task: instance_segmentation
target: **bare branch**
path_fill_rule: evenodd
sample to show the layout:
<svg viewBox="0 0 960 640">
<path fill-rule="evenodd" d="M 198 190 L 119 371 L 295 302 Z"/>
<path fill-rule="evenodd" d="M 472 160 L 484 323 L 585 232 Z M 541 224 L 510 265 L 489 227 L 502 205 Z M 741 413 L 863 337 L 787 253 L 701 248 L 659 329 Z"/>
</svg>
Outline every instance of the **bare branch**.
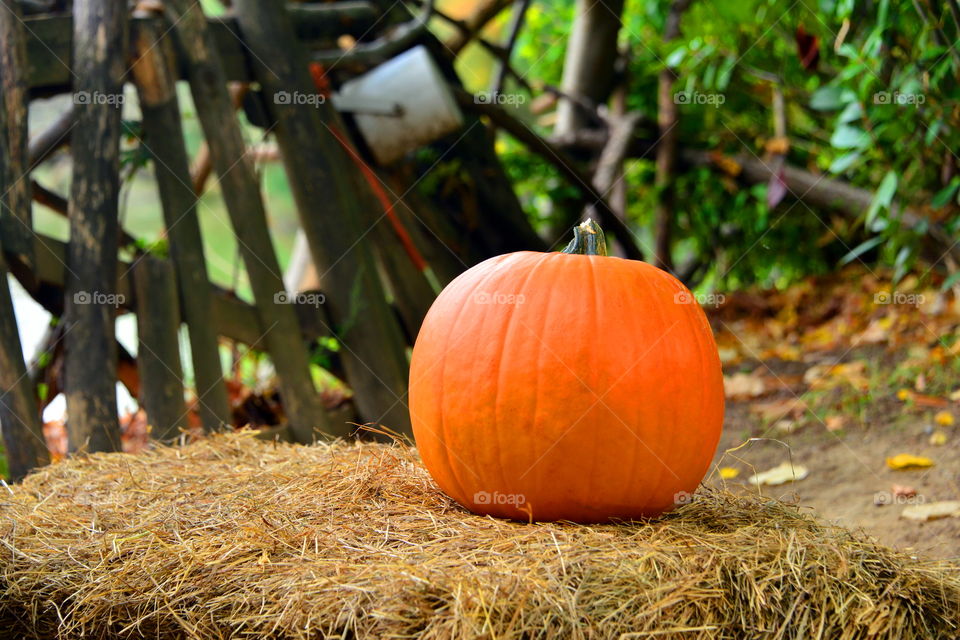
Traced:
<svg viewBox="0 0 960 640">
<path fill-rule="evenodd" d="M 461 107 L 486 116 L 495 124 L 509 133 L 535 153 L 539 155 L 552 165 L 575 187 L 580 191 L 582 205 L 593 207 L 606 230 L 612 231 L 622 246 L 627 257 L 633 259 L 643 259 L 643 253 L 637 244 L 631 231 L 609 206 L 602 194 L 597 191 L 589 177 L 584 174 L 566 154 L 498 106 L 477 100 L 473 95 L 460 89 L 455 89 L 454 93 Z"/>
</svg>

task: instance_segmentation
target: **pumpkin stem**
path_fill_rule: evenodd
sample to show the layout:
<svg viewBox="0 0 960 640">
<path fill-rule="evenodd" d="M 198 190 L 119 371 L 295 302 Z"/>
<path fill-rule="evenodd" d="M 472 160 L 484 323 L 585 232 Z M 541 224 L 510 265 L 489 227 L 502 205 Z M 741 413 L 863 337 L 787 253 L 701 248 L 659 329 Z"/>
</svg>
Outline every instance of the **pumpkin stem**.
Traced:
<svg viewBox="0 0 960 640">
<path fill-rule="evenodd" d="M 599 225 L 590 218 L 573 228 L 574 237 L 562 252 L 568 254 L 594 255 L 607 256 L 607 250 L 604 235 Z"/>
</svg>

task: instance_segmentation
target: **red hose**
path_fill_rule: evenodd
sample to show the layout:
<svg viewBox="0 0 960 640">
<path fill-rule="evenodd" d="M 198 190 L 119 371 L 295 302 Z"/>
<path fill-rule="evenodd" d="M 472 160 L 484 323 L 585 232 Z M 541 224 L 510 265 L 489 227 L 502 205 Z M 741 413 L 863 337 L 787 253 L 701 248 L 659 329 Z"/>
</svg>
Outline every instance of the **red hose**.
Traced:
<svg viewBox="0 0 960 640">
<path fill-rule="evenodd" d="M 331 132 L 340 143 L 361 172 L 371 189 L 383 208 L 385 214 L 389 220 L 394 231 L 410 259 L 417 269 L 422 272 L 427 268 L 426 262 L 416 247 L 394 210 L 394 204 L 384 189 L 380 180 L 369 166 L 362 160 L 345 135 L 334 127 L 330 127 Z M 319 94 L 329 98 L 332 92 L 329 80 L 322 64 L 313 61 L 309 68 L 315 86 Z"/>
</svg>

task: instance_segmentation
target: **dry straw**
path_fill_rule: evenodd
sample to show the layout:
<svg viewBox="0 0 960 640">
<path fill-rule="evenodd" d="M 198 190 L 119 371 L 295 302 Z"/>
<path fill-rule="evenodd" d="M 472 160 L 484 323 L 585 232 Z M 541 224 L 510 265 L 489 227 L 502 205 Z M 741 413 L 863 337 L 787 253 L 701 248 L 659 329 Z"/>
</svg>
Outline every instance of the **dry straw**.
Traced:
<svg viewBox="0 0 960 640">
<path fill-rule="evenodd" d="M 469 515 L 439 492 L 410 449 L 401 446 L 336 444 L 305 447 L 261 442 L 248 435 L 227 435 L 179 448 L 161 448 L 138 455 L 100 454 L 55 465 L 31 476 L 2 499 L 0 533 L 0 636 L 20 638 L 649 638 L 954 638 L 960 636 L 960 579 L 957 566 L 918 561 L 772 501 L 711 492 L 658 521 L 622 525 L 522 524 Z"/>
</svg>

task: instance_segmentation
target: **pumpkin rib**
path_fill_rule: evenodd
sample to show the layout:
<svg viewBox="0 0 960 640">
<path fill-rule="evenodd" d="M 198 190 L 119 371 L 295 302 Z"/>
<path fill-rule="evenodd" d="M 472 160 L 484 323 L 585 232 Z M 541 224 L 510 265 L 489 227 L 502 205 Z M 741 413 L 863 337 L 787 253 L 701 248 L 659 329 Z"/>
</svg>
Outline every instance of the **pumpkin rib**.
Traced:
<svg viewBox="0 0 960 640">
<path fill-rule="evenodd" d="M 491 286 L 496 287 L 500 279 L 500 271 L 498 267 L 522 261 L 522 252 L 506 255 L 504 260 L 491 265 L 491 270 L 487 277 L 483 279 L 470 289 L 468 295 L 468 301 L 475 301 L 478 293 Z M 478 449 L 473 449 L 473 455 L 468 465 L 475 478 L 479 480 L 482 486 L 489 481 L 485 478 L 485 465 L 478 464 Z M 476 492 L 472 494 L 466 493 L 463 498 L 472 503 Z M 470 307 L 470 302 L 461 305 L 461 311 Z M 489 318 L 489 314 L 483 315 L 484 328 Z M 469 359 L 470 362 L 476 362 L 476 349 L 473 358 Z M 481 486 L 479 490 L 490 491 L 488 487 Z M 475 349 L 480 346 L 480 342 L 474 342 Z M 446 385 L 446 373 L 443 380 Z M 491 432 L 495 429 L 491 428 Z M 445 428 L 445 436 L 447 431 Z"/>
<path fill-rule="evenodd" d="M 639 428 L 642 421 L 642 417 L 639 413 L 639 407 L 636 407 L 632 415 L 632 422 L 626 426 L 634 438 L 634 442 L 631 443 L 631 458 L 629 466 L 630 471 L 628 486 L 634 490 L 638 490 L 640 483 L 638 476 L 640 470 L 637 464 L 640 435 L 633 432 L 633 428 Z M 634 278 L 632 273 L 625 270 L 620 272 L 619 282 L 621 287 L 621 293 L 625 294 L 631 290 Z M 629 313 L 634 334 L 639 334 L 640 330 L 640 317 Z"/>
<path fill-rule="evenodd" d="M 587 266 L 586 270 L 590 276 L 590 288 L 593 293 L 593 300 L 590 326 L 599 330 L 599 317 L 597 312 L 599 302 L 598 297 L 597 276 L 595 268 L 595 258 L 589 254 L 586 259 Z M 591 480 L 582 484 L 581 493 L 587 492 L 582 502 L 587 502 L 590 494 L 594 494 L 593 480 L 596 476 L 597 460 L 597 448 L 593 447 L 591 451 L 590 472 L 587 476 Z M 595 362 L 594 349 L 590 348 L 587 352 L 589 360 L 586 367 L 586 371 L 593 371 Z M 597 395 L 597 391 L 591 387 L 591 391 L 602 404 L 603 395 Z M 587 411 L 593 411 L 595 404 Z M 604 242 L 601 234 L 600 243 Z M 605 244 L 600 245 L 605 248 Z"/>
<path fill-rule="evenodd" d="M 463 482 L 457 470 L 459 466 L 464 466 L 476 476 L 476 472 L 454 452 L 450 445 L 450 438 L 448 433 L 446 409 L 443 399 L 446 386 L 446 375 L 447 357 L 442 357 L 442 364 L 439 375 L 439 389 L 437 390 L 439 433 L 433 433 L 434 438 L 442 445 L 443 453 L 441 457 L 446 462 L 446 466 L 449 473 L 445 476 L 449 481 L 457 485 L 457 490 L 460 494 L 460 501 L 466 500 L 468 495 Z M 449 353 L 451 339 L 467 305 L 460 305 L 453 324 L 447 331 L 443 354 Z M 476 290 L 494 276 L 496 272 L 492 271 L 475 284 L 464 279 L 467 296 L 475 294 Z M 461 274 L 455 281 L 448 285 L 448 289 L 465 275 Z M 421 421 L 417 420 L 419 427 L 430 429 Z M 458 457 L 457 464 L 451 459 L 451 455 Z M 465 340 L 470 336 L 463 334 L 459 340 Z M 450 292 L 451 296 L 457 293 L 455 289 Z"/>
<path fill-rule="evenodd" d="M 641 459 L 652 457 L 656 464 L 656 473 L 646 481 L 651 485 L 647 490 L 650 495 L 659 495 L 660 490 L 665 481 L 669 481 L 666 472 L 670 473 L 677 481 L 681 480 L 661 456 L 661 452 L 647 441 L 651 427 L 649 427 L 641 434 L 633 434 L 640 445 L 646 449 L 646 455 L 641 453 Z M 652 354 L 656 354 L 660 359 L 655 363 L 650 367 L 656 371 L 668 370 L 662 351 L 657 348 L 660 342 L 668 339 L 668 335 L 676 328 L 676 320 L 662 331 L 646 349 L 632 368 Z M 641 269 L 647 270 L 653 277 L 637 278 L 642 281 L 647 291 L 646 300 L 655 300 L 659 297 L 653 278 L 660 277 L 661 273 L 648 271 L 645 264 Z M 662 311 L 655 305 L 650 305 L 655 307 L 655 311 L 658 317 L 657 326 L 666 326 L 666 319 Z M 664 430 L 663 420 L 657 420 L 652 428 L 660 431 Z M 649 416 L 643 416 L 638 420 L 638 424 L 650 424 Z M 649 389 L 649 393 L 662 394 L 663 389 Z M 635 464 L 634 469 L 635 473 L 640 470 L 640 466 Z M 647 504 L 645 508 L 655 506 Z M 651 472 L 645 469 L 646 474 Z"/>
<path fill-rule="evenodd" d="M 706 351 L 703 347 L 699 324 L 700 324 L 700 317 L 698 306 L 695 300 L 691 300 L 691 310 L 687 315 L 690 328 L 690 333 L 696 335 L 697 344 L 699 353 L 700 375 L 705 380 L 709 372 L 706 360 Z M 705 407 L 708 400 L 706 392 L 701 392 L 700 397 L 701 413 L 706 414 L 702 409 Z M 691 453 L 690 457 L 695 457 L 696 449 L 688 445 L 687 450 Z M 701 385 L 701 389 L 705 389 L 705 385 Z M 693 488 L 689 491 L 692 493 L 696 488 Z"/>
<path fill-rule="evenodd" d="M 493 432 L 497 434 L 496 441 L 497 454 L 496 459 L 502 487 L 506 487 L 510 484 L 507 480 L 507 476 L 503 467 L 503 457 L 500 453 L 502 444 L 499 437 L 500 415 L 499 407 L 500 393 L 502 388 L 501 381 L 504 374 L 511 371 L 506 367 L 502 367 L 497 378 L 493 393 L 494 421 Z M 519 313 L 516 305 L 510 305 L 510 310 L 506 326 L 502 333 L 499 362 L 502 360 L 513 338 L 512 329 L 517 326 L 517 317 Z M 514 293 L 515 296 L 525 295 L 527 291 L 527 286 L 534 276 L 547 261 L 550 255 L 545 253 L 530 267 L 525 278 Z"/>
<path fill-rule="evenodd" d="M 707 407 L 710 400 L 707 389 L 712 388 L 705 382 L 719 370 L 719 361 L 710 362 L 708 345 L 704 343 L 707 335 L 713 335 L 702 310 L 692 297 L 691 301 L 684 308 L 686 312 L 684 316 L 688 334 L 694 335 L 697 344 L 698 376 L 700 384 L 696 387 L 700 390 L 700 409 L 697 413 L 708 419 L 712 419 Z M 698 432 L 690 431 L 680 444 L 681 449 L 690 453 L 686 458 L 687 465 L 701 465 L 697 452 L 703 448 L 694 446 L 696 437 L 705 433 L 707 429 L 702 429 Z M 710 452 L 711 459 L 715 451 L 717 442 L 713 442 Z M 695 486 L 688 489 L 691 493 L 696 490 Z M 720 406 L 724 405 L 722 395 L 720 399 Z M 680 291 L 690 292 L 684 287 Z"/>
<path fill-rule="evenodd" d="M 538 351 L 535 370 L 537 374 L 535 386 L 536 393 L 534 397 L 533 408 L 531 414 L 531 419 L 535 424 L 539 423 L 538 416 L 542 404 L 541 397 L 545 389 L 541 383 L 541 373 L 544 368 L 542 364 L 544 355 L 551 355 L 555 358 L 560 359 L 549 350 L 541 347 Z M 547 323 L 551 317 L 550 311 L 556 297 L 557 287 L 550 287 L 545 304 L 547 312 L 540 314 L 542 322 L 535 336 L 542 346 L 543 336 L 546 330 Z M 537 458 L 533 464 L 535 467 L 540 461 L 540 456 L 535 438 L 538 434 L 534 434 L 534 438 L 527 438 L 528 449 L 527 460 Z M 540 496 L 543 489 L 542 474 L 536 473 L 533 479 L 535 486 L 535 494 Z M 534 505 L 528 502 L 528 506 L 532 509 L 536 509 L 539 505 Z"/>
<path fill-rule="evenodd" d="M 556 317 L 554 308 L 558 302 L 563 303 L 568 302 L 562 296 L 558 296 L 559 287 L 549 287 L 546 300 L 543 304 L 545 310 L 540 314 L 543 319 L 542 329 L 534 336 L 540 345 L 537 363 L 538 376 L 542 368 L 540 364 L 544 355 L 548 355 L 560 365 L 572 373 L 574 377 L 578 377 L 573 368 L 563 359 L 561 354 L 550 347 L 546 337 L 547 323 L 550 318 Z M 533 461 L 521 474 L 520 478 L 533 474 L 532 480 L 535 486 L 535 494 L 542 495 L 544 482 L 550 482 L 551 479 L 537 469 L 548 457 L 556 446 L 574 429 L 579 420 L 550 442 L 546 447 L 534 445 L 528 458 Z M 558 271 L 562 276 L 563 265 L 556 260 L 556 254 L 549 254 L 550 278 L 558 278 Z M 539 411 L 541 404 L 539 396 L 535 401 L 535 408 Z M 540 423 L 537 413 L 533 413 L 533 419 L 536 423 Z M 565 306 L 561 304 L 560 315 L 567 310 Z M 548 407 L 547 418 L 551 418 Z M 538 505 L 533 504 L 532 508 L 537 509 Z M 538 380 L 538 393 L 540 389 Z"/>
</svg>

